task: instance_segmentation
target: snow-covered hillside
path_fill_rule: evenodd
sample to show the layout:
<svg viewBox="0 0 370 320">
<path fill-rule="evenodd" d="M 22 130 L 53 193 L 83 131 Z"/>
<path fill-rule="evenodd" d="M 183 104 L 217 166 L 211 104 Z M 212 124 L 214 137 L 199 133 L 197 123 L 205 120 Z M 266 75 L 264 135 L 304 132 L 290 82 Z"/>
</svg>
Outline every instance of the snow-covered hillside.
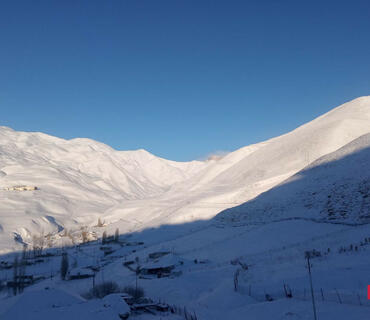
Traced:
<svg viewBox="0 0 370 320">
<path fill-rule="evenodd" d="M 90 318 L 134 319 L 196 319 L 215 320 L 230 319 L 314 319 L 307 270 L 306 251 L 311 252 L 313 287 L 318 319 L 367 319 L 370 311 L 370 300 L 366 300 L 370 260 L 370 97 L 363 97 L 347 103 L 285 135 L 237 150 L 222 157 L 210 160 L 181 163 L 161 159 L 143 150 L 122 152 L 88 139 L 63 140 L 38 133 L 16 132 L 8 128 L 0 128 L 0 250 L 0 319 Z M 10 279 L 16 279 L 15 252 L 8 252 L 20 247 L 22 241 L 32 244 L 23 254 L 26 276 L 33 283 L 20 294 L 14 297 Z M 117 282 L 118 291 L 101 299 L 84 300 L 89 290 L 108 281 Z M 146 299 L 132 302 L 122 287 L 137 285 L 145 290 Z M 69 273 L 61 280 L 61 262 L 65 256 L 69 257 Z M 44 254 L 33 249 L 32 235 L 37 235 L 36 244 L 44 238 Z M 110 239 L 108 244 L 99 239 L 105 230 L 111 237 L 118 227 L 122 235 Z M 144 310 L 137 313 L 138 303 Z"/>
<path fill-rule="evenodd" d="M 341 148 L 361 136 L 370 132 L 370 97 L 361 97 L 345 104 L 285 135 L 234 151 L 219 159 L 206 161 L 176 162 L 159 158 L 143 150 L 131 151 L 116 151 L 101 143 L 87 139 L 64 140 L 39 133 L 17 132 L 4 126 L 0 128 L 0 249 L 9 250 L 17 246 L 13 239 L 16 234 L 18 239 L 29 242 L 33 234 L 58 232 L 64 228 L 73 229 L 95 225 L 99 217 L 105 221 L 109 229 L 120 228 L 121 232 L 133 231 L 168 224 L 210 219 L 223 210 L 243 203 L 272 188 L 320 158 Z M 18 185 L 35 186 L 39 190 L 31 191 L 7 191 L 3 189 Z"/>
<path fill-rule="evenodd" d="M 320 158 L 304 169 L 286 180 L 274 188 L 262 194 L 256 198 L 240 206 L 228 209 L 221 213 L 218 217 L 219 221 L 237 223 L 264 223 L 288 219 L 311 219 L 317 221 L 323 221 L 335 223 L 361 224 L 370 222 L 370 134 L 366 134 L 336 151 Z"/>
<path fill-rule="evenodd" d="M 285 135 L 237 150 L 216 161 L 210 161 L 204 168 L 182 183 L 175 185 L 168 191 L 152 199 L 142 199 L 131 201 L 123 205 L 119 204 L 107 211 L 107 216 L 112 221 L 124 220 L 123 228 L 128 226 L 132 229 L 156 226 L 166 223 L 181 223 L 211 218 L 224 209 L 246 202 L 275 186 L 304 168 L 311 163 L 323 156 L 339 149 L 362 135 L 370 132 L 370 97 L 363 97 L 347 103 Z M 129 218 L 135 216 L 134 222 Z"/>
<path fill-rule="evenodd" d="M 159 158 L 143 150 L 118 152 L 103 144 L 87 139 L 64 140 L 40 133 L 17 132 L 5 127 L 0 127 L 0 214 L 1 246 L 5 247 L 2 240 L 6 240 L 6 246 L 13 242 L 13 232 L 18 234 L 27 242 L 32 234 L 55 232 L 65 227 L 77 228 L 95 223 L 99 217 L 103 218 L 105 211 L 117 203 L 124 203 L 132 199 L 147 198 L 163 193 L 171 186 L 188 178 L 203 167 L 204 163 L 197 161 L 186 163 L 180 163 Z M 36 186 L 37 190 L 30 192 L 15 192 L 4 190 L 19 185 Z"/>
</svg>

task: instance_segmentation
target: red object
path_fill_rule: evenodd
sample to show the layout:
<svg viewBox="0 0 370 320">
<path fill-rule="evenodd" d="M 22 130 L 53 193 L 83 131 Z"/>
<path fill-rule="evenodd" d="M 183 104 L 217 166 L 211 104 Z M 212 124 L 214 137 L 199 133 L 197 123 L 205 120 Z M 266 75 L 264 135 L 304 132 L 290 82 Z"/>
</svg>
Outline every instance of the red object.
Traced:
<svg viewBox="0 0 370 320">
<path fill-rule="evenodd" d="M 368 285 L 368 291 L 367 289 L 368 293 L 367 296 L 369 301 L 370 299 L 370 285 Z"/>
</svg>

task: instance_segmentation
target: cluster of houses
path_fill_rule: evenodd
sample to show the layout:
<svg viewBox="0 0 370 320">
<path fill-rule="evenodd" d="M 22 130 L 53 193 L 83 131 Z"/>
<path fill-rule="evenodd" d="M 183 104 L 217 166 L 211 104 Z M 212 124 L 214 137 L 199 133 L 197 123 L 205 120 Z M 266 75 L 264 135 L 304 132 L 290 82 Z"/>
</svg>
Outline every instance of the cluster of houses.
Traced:
<svg viewBox="0 0 370 320">
<path fill-rule="evenodd" d="M 6 187 L 2 189 L 5 191 L 34 191 L 39 189 L 37 188 L 39 187 L 35 186 L 19 185 L 18 186 Z"/>
</svg>

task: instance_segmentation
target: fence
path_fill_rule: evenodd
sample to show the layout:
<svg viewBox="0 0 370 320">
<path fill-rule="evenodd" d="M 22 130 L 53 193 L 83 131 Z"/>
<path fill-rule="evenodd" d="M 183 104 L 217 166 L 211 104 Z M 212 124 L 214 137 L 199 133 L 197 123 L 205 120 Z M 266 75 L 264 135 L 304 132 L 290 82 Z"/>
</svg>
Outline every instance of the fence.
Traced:
<svg viewBox="0 0 370 320">
<path fill-rule="evenodd" d="M 273 288 L 265 288 L 249 286 L 244 284 L 239 286 L 237 291 L 243 294 L 249 295 L 258 301 L 265 301 L 270 299 L 274 300 L 286 298 L 291 292 L 291 297 L 295 299 L 307 301 L 311 301 L 311 292 L 309 288 L 293 288 L 288 285 L 282 285 L 281 289 Z M 315 301 L 336 303 L 341 304 L 358 305 L 370 307 L 370 300 L 368 300 L 365 291 L 361 294 L 357 292 L 351 292 L 347 290 L 321 288 L 318 290 L 314 290 Z"/>
</svg>

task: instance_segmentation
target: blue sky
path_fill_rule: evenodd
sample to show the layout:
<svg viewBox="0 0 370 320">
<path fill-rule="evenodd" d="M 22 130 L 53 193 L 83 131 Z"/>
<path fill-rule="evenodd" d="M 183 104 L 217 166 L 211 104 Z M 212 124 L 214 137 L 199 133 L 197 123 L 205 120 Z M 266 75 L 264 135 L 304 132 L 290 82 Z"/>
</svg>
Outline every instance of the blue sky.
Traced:
<svg viewBox="0 0 370 320">
<path fill-rule="evenodd" d="M 370 95 L 370 1 L 364 1 L 182 1 L 139 1 L 66 1 L 9 1 L 0 2 L 0 124 L 24 131 L 39 131 L 65 138 L 87 137 L 101 141 L 121 150 L 144 148 L 159 156 L 181 161 L 200 158 L 219 150 L 231 150 L 287 132 L 340 104 L 359 96 Z"/>
</svg>

